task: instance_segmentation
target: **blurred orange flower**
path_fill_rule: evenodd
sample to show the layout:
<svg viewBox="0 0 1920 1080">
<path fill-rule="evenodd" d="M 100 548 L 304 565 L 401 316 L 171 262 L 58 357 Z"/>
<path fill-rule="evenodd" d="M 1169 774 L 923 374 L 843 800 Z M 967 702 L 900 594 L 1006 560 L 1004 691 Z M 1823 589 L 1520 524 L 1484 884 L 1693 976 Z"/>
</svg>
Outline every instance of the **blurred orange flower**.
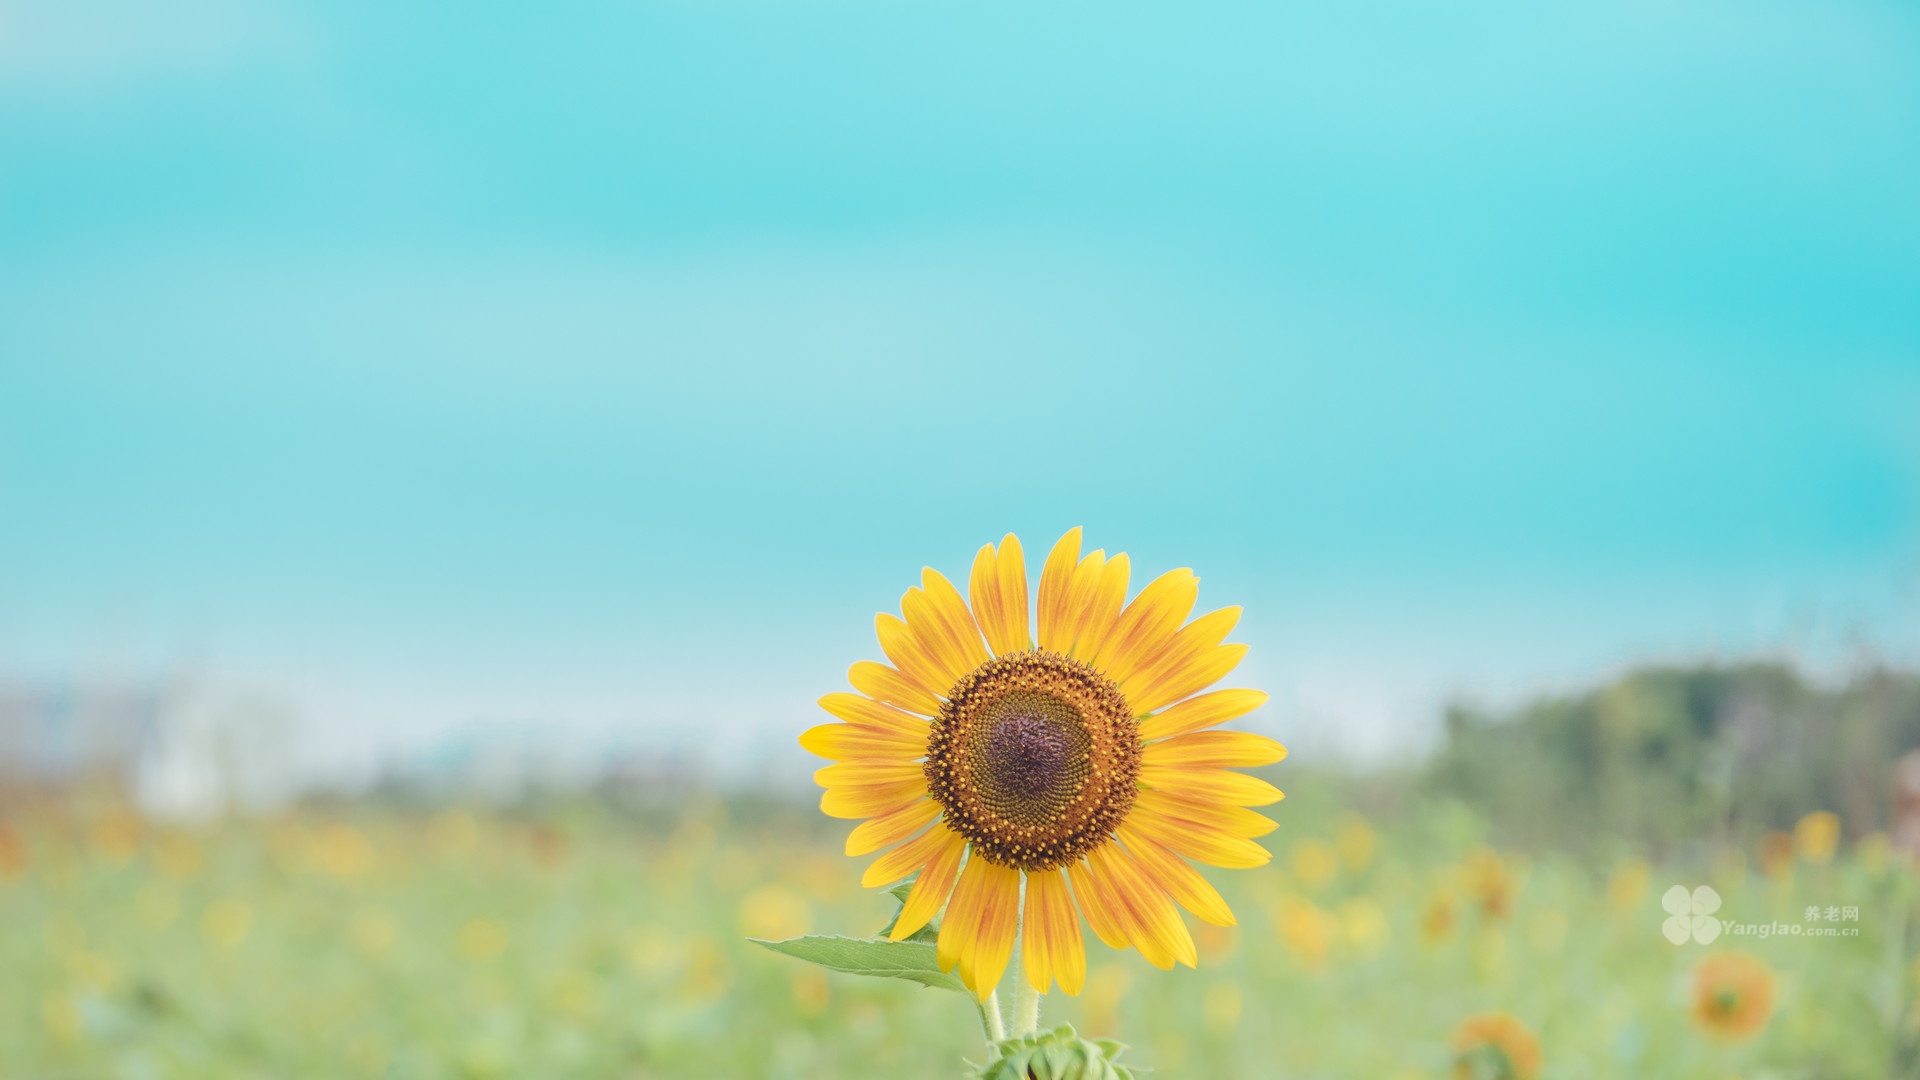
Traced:
<svg viewBox="0 0 1920 1080">
<path fill-rule="evenodd" d="M 1538 1039 L 1523 1022 L 1503 1011 L 1473 1016 L 1462 1022 L 1455 1031 L 1453 1045 L 1456 1052 L 1454 1074 L 1460 1080 L 1531 1080 L 1539 1075 L 1542 1065 L 1542 1054 Z"/>
<path fill-rule="evenodd" d="M 1762 837 L 1759 849 L 1759 861 L 1762 872 L 1771 878 L 1781 879 L 1791 872 L 1795 856 L 1795 841 L 1793 835 L 1780 831 L 1770 831 Z"/>
<path fill-rule="evenodd" d="M 1503 919 L 1510 915 L 1516 886 L 1513 874 L 1501 856 L 1490 847 L 1481 847 L 1471 853 L 1463 867 L 1463 886 L 1488 918 Z"/>
<path fill-rule="evenodd" d="M 1775 993 L 1773 974 L 1762 961 L 1743 953 L 1727 952 L 1711 955 L 1695 969 L 1692 994 L 1692 1014 L 1699 1027 L 1709 1035 L 1725 1041 L 1740 1041 L 1751 1037 L 1764 1027 L 1772 1011 Z"/>
</svg>

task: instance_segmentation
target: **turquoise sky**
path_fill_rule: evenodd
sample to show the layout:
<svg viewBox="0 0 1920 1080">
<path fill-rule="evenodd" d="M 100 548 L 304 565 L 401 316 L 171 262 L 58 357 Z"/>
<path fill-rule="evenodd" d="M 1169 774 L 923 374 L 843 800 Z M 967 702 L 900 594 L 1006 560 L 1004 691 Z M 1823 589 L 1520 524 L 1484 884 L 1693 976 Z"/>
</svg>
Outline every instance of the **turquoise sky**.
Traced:
<svg viewBox="0 0 1920 1080">
<path fill-rule="evenodd" d="M 54 680 L 208 672 L 285 696 L 308 721 L 302 752 L 334 769 L 413 751 L 473 722 L 798 761 L 791 737 L 851 660 L 876 655 L 870 625 L 927 562 L 958 576 L 979 543 L 1016 529 L 1036 551 L 1074 523 L 1145 572 L 1194 566 L 1206 605 L 1246 603 L 1247 680 L 1276 694 L 1261 724 L 1326 753 L 1389 753 L 1419 744 L 1440 701 L 1575 685 L 1637 659 L 1786 651 L 1831 669 L 1866 649 L 1920 661 L 1920 10 L 1909 3 L 1773 2 L 1156 4 L 629 0 L 571 5 L 175 0 L 0 0 L 0 674 Z"/>
</svg>

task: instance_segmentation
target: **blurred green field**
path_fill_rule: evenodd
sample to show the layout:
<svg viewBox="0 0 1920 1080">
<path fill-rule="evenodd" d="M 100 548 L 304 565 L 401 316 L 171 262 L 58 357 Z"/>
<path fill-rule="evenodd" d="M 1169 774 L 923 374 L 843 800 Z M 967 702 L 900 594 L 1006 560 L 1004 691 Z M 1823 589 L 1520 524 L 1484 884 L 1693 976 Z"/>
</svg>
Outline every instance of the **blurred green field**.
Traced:
<svg viewBox="0 0 1920 1080">
<path fill-rule="evenodd" d="M 746 943 L 746 936 L 873 932 L 892 911 L 888 896 L 856 887 L 861 863 L 839 854 L 846 828 L 802 804 L 736 804 L 694 795 L 667 813 L 638 814 L 586 799 L 516 813 L 343 804 L 198 830 L 159 827 L 107 804 L 14 806 L 0 835 L 0 1076 L 23 1077 L 950 1077 L 981 1050 L 974 1013 L 963 997 L 899 983 L 830 975 Z M 1232 932 L 1194 925 L 1202 965 L 1163 973 L 1091 941 L 1086 993 L 1046 998 L 1044 1019 L 1123 1039 L 1161 1076 L 1410 1078 L 1451 1076 L 1450 1032 L 1472 1012 L 1509 1010 L 1540 1035 L 1548 1077 L 1882 1077 L 1908 1069 L 1915 984 L 1909 937 L 1912 874 L 1876 834 L 1826 857 L 1818 828 L 1761 852 L 1727 847 L 1685 862 L 1650 865 L 1626 848 L 1587 863 L 1489 849 L 1485 822 L 1458 803 L 1434 802 L 1373 822 L 1350 811 L 1343 787 L 1294 777 L 1266 869 L 1210 873 L 1242 920 Z M 1703 956 L 1728 947 L 1754 954 L 1776 972 L 1779 1006 L 1758 1037 L 1732 1046 L 1709 1039 L 1689 1018 L 1687 977 Z M 1723 895 L 1722 920 L 1802 927 L 1764 940 L 1743 936 L 1675 947 L 1661 935 L 1663 891 L 1708 882 Z M 1825 921 L 1826 907 L 1858 908 L 1858 921 Z M 1859 930 L 1855 937 L 1808 937 L 1824 926 Z"/>
</svg>

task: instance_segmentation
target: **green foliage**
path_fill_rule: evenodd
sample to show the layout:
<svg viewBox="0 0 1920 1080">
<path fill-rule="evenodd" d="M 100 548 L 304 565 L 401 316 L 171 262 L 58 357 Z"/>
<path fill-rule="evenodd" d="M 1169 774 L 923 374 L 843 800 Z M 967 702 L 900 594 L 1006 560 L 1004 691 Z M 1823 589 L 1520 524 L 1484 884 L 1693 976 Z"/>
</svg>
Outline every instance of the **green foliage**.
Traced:
<svg viewBox="0 0 1920 1080">
<path fill-rule="evenodd" d="M 906 940 L 896 942 L 878 938 L 863 939 L 837 936 L 805 936 L 782 941 L 751 940 L 767 949 L 845 974 L 909 980 L 931 988 L 968 992 L 958 976 L 941 970 L 936 962 L 935 945 L 926 942 Z"/>
<path fill-rule="evenodd" d="M 1089 1040 L 1081 1038 L 1071 1025 L 1062 1025 L 1051 1031 L 1005 1040 L 997 1044 L 995 1059 L 979 1071 L 980 1080 L 1132 1080 L 1137 1071 L 1116 1062 L 1125 1049 L 1125 1045 L 1109 1039 Z"/>
<path fill-rule="evenodd" d="M 1852 836 L 1887 828 L 1892 799 L 1890 762 L 1920 746 L 1920 678 L 1881 670 L 1865 672 L 1838 689 L 1821 689 L 1781 664 L 1637 670 L 1593 691 L 1535 702 L 1505 716 L 1458 706 L 1447 713 L 1446 743 L 1427 768 L 1424 790 L 1467 802 L 1490 817 L 1498 835 L 1511 842 L 1588 851 L 1623 841 L 1661 853 L 1701 845 L 1745 844 L 1763 830 L 1787 828 L 1811 809 L 1840 811 Z"/>
<path fill-rule="evenodd" d="M 841 976 L 746 941 L 866 935 L 888 920 L 899 898 L 856 887 L 860 864 L 841 855 L 845 824 L 793 812 L 760 819 L 709 801 L 689 804 L 679 820 L 632 822 L 586 807 L 555 807 L 541 820 L 477 814 L 454 829 L 442 818 L 353 806 L 184 833 L 150 827 L 132 851 L 100 846 L 91 820 L 10 814 L 27 861 L 0 885 L 0 1063 L 8 1077 L 149 1077 L 153 1080 L 422 1080 L 923 1077 L 964 1077 L 982 1052 L 974 1005 L 962 993 L 924 993 L 919 982 Z M 1515 894 L 1502 918 L 1478 912 L 1457 882 L 1487 823 L 1464 810 L 1375 820 L 1369 858 L 1340 857 L 1332 879 L 1310 880 L 1295 869 L 1305 845 L 1337 846 L 1347 805 L 1301 786 L 1276 815 L 1273 865 L 1243 872 L 1207 871 L 1240 919 L 1233 931 L 1193 923 L 1200 967 L 1161 972 L 1088 936 L 1087 986 L 1081 996 L 1048 995 L 1045 1021 L 1127 1041 L 1159 1075 L 1248 1080 L 1451 1075 L 1453 1028 L 1473 1012 L 1513 1011 L 1540 1035 L 1550 1077 L 1887 1076 L 1913 1059 L 1912 883 L 1893 862 L 1852 851 L 1773 880 L 1705 852 L 1652 868 L 1642 888 L 1614 894 L 1610 859 L 1510 858 Z M 1666 888 L 1712 883 L 1727 921 L 1802 924 L 1807 905 L 1856 905 L 1860 937 L 1721 937 L 1714 946 L 1749 950 L 1778 972 L 1783 990 L 1775 1019 L 1752 1042 L 1726 1048 L 1700 1036 L 1675 992 L 1709 948 L 1671 945 L 1660 933 Z M 1454 896 L 1451 925 L 1433 932 L 1427 914 L 1439 894 Z"/>
</svg>

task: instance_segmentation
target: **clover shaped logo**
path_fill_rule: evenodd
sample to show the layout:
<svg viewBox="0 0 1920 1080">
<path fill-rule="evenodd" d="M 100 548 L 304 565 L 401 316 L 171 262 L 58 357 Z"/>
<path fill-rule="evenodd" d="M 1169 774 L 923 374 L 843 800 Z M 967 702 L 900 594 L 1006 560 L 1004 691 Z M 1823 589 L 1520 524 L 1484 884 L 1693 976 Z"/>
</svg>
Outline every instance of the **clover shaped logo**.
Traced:
<svg viewBox="0 0 1920 1080">
<path fill-rule="evenodd" d="M 1662 931 L 1668 940 L 1677 945 L 1684 945 L 1690 938 L 1702 944 L 1709 944 L 1719 936 L 1723 925 L 1714 915 L 1721 905 L 1721 898 L 1713 888 L 1703 885 L 1689 892 L 1683 885 L 1676 885 L 1663 894 L 1662 905 L 1671 916 L 1663 922 Z"/>
</svg>

